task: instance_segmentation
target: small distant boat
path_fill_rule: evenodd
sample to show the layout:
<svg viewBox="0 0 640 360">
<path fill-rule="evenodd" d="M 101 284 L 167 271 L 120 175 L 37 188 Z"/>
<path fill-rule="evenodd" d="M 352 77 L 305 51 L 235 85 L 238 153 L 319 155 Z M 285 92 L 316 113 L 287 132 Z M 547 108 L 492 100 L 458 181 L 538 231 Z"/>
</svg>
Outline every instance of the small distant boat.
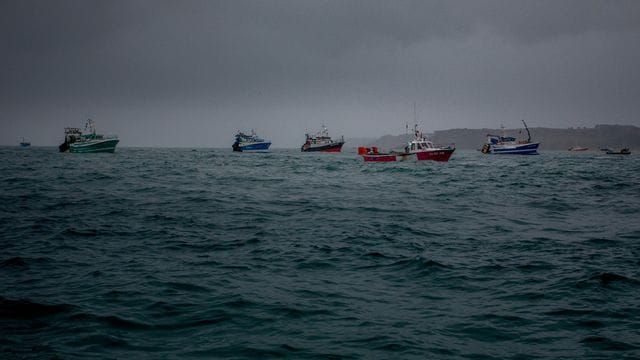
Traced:
<svg viewBox="0 0 640 360">
<path fill-rule="evenodd" d="M 92 119 L 88 119 L 85 125 L 85 132 L 78 128 L 66 127 L 65 130 L 65 140 L 59 147 L 59 151 L 62 152 L 68 151 L 72 153 L 113 153 L 119 141 L 119 139 L 114 135 L 107 136 L 96 133 L 95 124 Z"/>
<path fill-rule="evenodd" d="M 625 147 L 626 148 L 623 148 L 618 151 L 607 149 L 606 154 L 611 155 L 630 155 L 631 153 L 629 148 Z"/>
<path fill-rule="evenodd" d="M 528 135 L 527 140 L 518 140 L 513 137 L 508 137 L 504 136 L 504 128 L 502 125 L 503 136 L 487 134 L 487 141 L 482 147 L 481 152 L 487 154 L 503 154 L 526 155 L 536 155 L 538 154 L 537 150 L 540 143 L 531 141 L 531 135 L 526 123 L 522 120 L 523 123 Z"/>
<path fill-rule="evenodd" d="M 20 147 L 30 147 L 31 145 L 31 143 L 27 141 L 26 142 L 23 136 L 21 143 L 20 141 Z"/>
<path fill-rule="evenodd" d="M 338 141 L 334 140 L 329 136 L 327 128 L 323 125 L 321 131 L 313 135 L 305 134 L 306 140 L 301 149 L 302 152 L 340 152 L 345 142 L 343 135 Z"/>
<path fill-rule="evenodd" d="M 263 139 L 257 136 L 253 128 L 250 135 L 239 131 L 235 136 L 235 141 L 232 146 L 233 151 L 238 152 L 263 152 L 267 151 L 272 143 Z"/>
<path fill-rule="evenodd" d="M 586 151 L 590 149 L 586 147 L 577 146 L 573 146 L 569 148 L 568 151 L 577 152 Z"/>
<path fill-rule="evenodd" d="M 421 132 L 417 130 L 417 124 L 414 127 L 414 139 L 408 142 L 402 152 L 394 151 L 386 153 L 380 153 L 377 147 L 359 147 L 358 152 L 363 158 L 364 162 L 388 162 L 414 160 L 419 161 L 428 160 L 445 162 L 448 161 L 455 150 L 455 146 L 449 146 L 443 147 L 434 145 L 431 141 L 427 140 Z"/>
</svg>

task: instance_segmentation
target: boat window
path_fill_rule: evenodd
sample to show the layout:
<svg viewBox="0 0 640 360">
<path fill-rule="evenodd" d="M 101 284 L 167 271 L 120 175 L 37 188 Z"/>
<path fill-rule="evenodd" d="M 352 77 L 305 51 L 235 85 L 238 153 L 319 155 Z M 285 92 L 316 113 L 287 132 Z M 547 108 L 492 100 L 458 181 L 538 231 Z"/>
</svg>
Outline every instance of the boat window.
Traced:
<svg viewBox="0 0 640 360">
<path fill-rule="evenodd" d="M 416 148 L 415 144 L 412 144 L 411 146 L 411 150 L 415 150 Z"/>
<path fill-rule="evenodd" d="M 419 150 L 423 149 L 422 144 L 420 143 L 417 144 L 418 149 L 421 149 Z"/>
</svg>

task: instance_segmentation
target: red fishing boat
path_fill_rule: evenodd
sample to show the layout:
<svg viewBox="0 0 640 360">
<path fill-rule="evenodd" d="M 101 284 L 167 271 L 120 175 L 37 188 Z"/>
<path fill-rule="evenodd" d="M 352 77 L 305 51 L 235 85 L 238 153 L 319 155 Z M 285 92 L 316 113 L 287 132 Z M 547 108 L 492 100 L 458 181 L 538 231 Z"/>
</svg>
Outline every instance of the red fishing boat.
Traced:
<svg viewBox="0 0 640 360">
<path fill-rule="evenodd" d="M 334 140 L 329 136 L 327 128 L 323 125 L 321 131 L 313 135 L 306 134 L 306 139 L 304 144 L 302 145 L 301 150 L 303 152 L 340 152 L 342 147 L 344 144 L 344 138 L 342 137 L 338 140 Z"/>
<path fill-rule="evenodd" d="M 403 151 L 393 151 L 386 153 L 380 153 L 376 147 L 359 147 L 358 152 L 363 158 L 364 162 L 387 162 L 413 160 L 418 161 L 429 160 L 447 162 L 455 150 L 453 145 L 443 147 L 435 145 L 424 137 L 421 131 L 417 131 L 417 124 L 414 128 L 414 139 L 408 142 Z"/>
</svg>

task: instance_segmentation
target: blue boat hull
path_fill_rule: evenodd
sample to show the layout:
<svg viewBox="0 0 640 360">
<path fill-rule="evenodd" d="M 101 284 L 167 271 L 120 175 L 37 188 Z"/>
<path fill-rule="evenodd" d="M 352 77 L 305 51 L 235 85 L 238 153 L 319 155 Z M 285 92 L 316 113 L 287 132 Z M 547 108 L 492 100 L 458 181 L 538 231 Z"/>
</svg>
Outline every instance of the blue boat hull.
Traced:
<svg viewBox="0 0 640 360">
<path fill-rule="evenodd" d="M 253 152 L 268 151 L 269 148 L 271 144 L 271 142 L 262 142 L 258 143 L 244 143 L 238 144 L 237 151 L 244 152 Z"/>
<path fill-rule="evenodd" d="M 536 155 L 538 154 L 537 150 L 539 146 L 539 143 L 529 143 L 531 144 L 506 145 L 502 146 L 500 145 L 492 145 L 490 151 L 491 154 L 518 155 Z"/>
</svg>

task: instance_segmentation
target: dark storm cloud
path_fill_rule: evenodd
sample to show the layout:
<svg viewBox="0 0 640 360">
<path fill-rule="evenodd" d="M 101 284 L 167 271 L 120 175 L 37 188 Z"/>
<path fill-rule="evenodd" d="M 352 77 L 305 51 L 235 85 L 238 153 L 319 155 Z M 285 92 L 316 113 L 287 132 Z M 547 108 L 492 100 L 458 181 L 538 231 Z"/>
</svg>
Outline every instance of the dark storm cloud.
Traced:
<svg viewBox="0 0 640 360">
<path fill-rule="evenodd" d="M 544 1 L 518 2 L 518 6 L 502 1 L 373 2 L 369 1 L 231 1 L 225 2 L 193 1 L 189 2 L 71 1 L 15 1 L 3 8 L 3 33 L 7 35 L 7 53 L 11 59 L 33 71 L 33 77 L 21 72 L 14 81 L 49 79 L 84 92 L 87 86 L 77 82 L 98 83 L 97 90 L 112 91 L 113 87 L 140 91 L 167 92 L 171 95 L 206 89 L 224 92 L 234 88 L 242 88 L 244 83 L 283 80 L 305 83 L 318 75 L 342 77 L 361 67 L 362 58 L 341 62 L 351 51 L 363 48 L 393 51 L 404 46 L 434 38 L 461 37 L 484 25 L 500 35 L 524 41 L 539 41 L 562 34 L 638 26 L 637 6 L 630 11 L 624 6 L 597 2 L 585 7 L 585 1 L 570 2 Z"/>
<path fill-rule="evenodd" d="M 633 30 L 637 31 L 640 27 L 638 20 L 640 15 L 640 5 L 635 1 L 563 0 L 558 1 L 548 0 L 512 2 L 507 1 L 477 2 L 474 11 L 484 23 L 494 28 L 500 33 L 513 37 L 519 41 L 532 42 L 543 41 L 554 37 L 579 34 L 584 32 L 601 31 L 624 31 Z"/>
<path fill-rule="evenodd" d="M 384 132 L 392 130 L 382 125 L 401 108 L 417 100 L 426 109 L 435 129 L 452 126 L 486 127 L 505 117 L 534 116 L 560 126 L 577 125 L 566 119 L 582 118 L 591 126 L 612 108 L 626 123 L 636 121 L 639 109 L 633 99 L 640 91 L 635 63 L 639 60 L 640 2 L 634 1 L 542 1 L 5 1 L 0 3 L 2 85 L 0 89 L 3 128 L 15 125 L 6 118 L 43 117 L 46 108 L 51 119 L 78 112 L 99 111 L 120 118 L 147 118 L 146 125 L 163 123 L 167 131 L 176 131 L 171 122 L 191 122 L 192 127 L 207 126 L 203 119 L 214 119 L 209 130 L 231 131 L 229 122 L 245 121 L 242 126 L 254 126 L 253 118 L 292 128 L 294 132 L 323 121 L 341 119 L 341 131 L 353 131 L 367 121 Z M 296 118 L 310 113 L 308 123 L 301 126 Z M 125 121 L 117 129 L 129 132 Z"/>
<path fill-rule="evenodd" d="M 0 27 L 5 38 L 4 47 L 8 54 L 35 56 L 51 54 L 67 51 L 81 50 L 89 47 L 97 42 L 104 41 L 117 23 L 117 17 L 114 13 L 113 8 L 109 2 L 86 2 L 64 3 L 52 1 L 8 1 L 2 2 L 1 23 Z"/>
</svg>

